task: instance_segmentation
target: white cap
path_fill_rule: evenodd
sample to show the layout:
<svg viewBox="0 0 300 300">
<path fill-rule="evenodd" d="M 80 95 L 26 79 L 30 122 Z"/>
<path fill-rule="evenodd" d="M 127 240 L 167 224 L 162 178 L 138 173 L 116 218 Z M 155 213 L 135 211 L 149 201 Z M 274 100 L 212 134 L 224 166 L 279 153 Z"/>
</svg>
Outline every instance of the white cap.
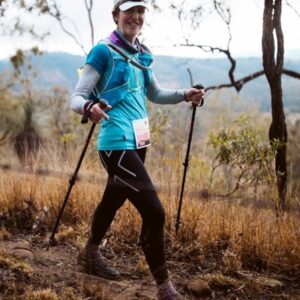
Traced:
<svg viewBox="0 0 300 300">
<path fill-rule="evenodd" d="M 145 0 L 130 1 L 126 0 L 114 0 L 114 4 L 113 11 L 118 8 L 122 11 L 125 11 L 133 7 L 138 6 L 142 6 L 146 8 L 147 8 L 147 5 Z"/>
</svg>

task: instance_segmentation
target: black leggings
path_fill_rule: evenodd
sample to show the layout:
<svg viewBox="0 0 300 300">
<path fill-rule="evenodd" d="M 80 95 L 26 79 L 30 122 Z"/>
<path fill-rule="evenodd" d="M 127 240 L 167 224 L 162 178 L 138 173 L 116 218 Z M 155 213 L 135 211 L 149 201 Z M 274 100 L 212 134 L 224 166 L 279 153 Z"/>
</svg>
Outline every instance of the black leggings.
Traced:
<svg viewBox="0 0 300 300">
<path fill-rule="evenodd" d="M 163 229 L 165 218 L 165 213 L 149 176 L 145 168 L 144 164 L 146 153 L 146 147 L 138 150 L 127 150 L 99 151 L 99 155 L 102 163 L 108 173 L 108 179 L 102 200 L 96 209 L 93 217 L 90 241 L 93 244 L 99 245 L 111 223 L 117 211 L 124 203 L 127 198 L 133 204 L 140 214 L 142 218 L 141 242 L 143 250 L 151 271 L 158 283 L 165 281 L 168 277 L 165 261 L 164 242 Z"/>
</svg>

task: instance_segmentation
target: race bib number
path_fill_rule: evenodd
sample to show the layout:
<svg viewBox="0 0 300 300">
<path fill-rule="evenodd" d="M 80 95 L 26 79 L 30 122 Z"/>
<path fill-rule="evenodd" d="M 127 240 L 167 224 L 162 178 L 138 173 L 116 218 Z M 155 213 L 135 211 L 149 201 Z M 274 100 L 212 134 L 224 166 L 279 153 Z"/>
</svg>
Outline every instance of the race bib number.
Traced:
<svg viewBox="0 0 300 300">
<path fill-rule="evenodd" d="M 136 144 L 137 149 L 138 149 L 149 146 L 151 144 L 150 135 L 149 122 L 148 118 L 144 118 L 144 119 L 133 120 L 132 122 L 135 136 Z"/>
</svg>

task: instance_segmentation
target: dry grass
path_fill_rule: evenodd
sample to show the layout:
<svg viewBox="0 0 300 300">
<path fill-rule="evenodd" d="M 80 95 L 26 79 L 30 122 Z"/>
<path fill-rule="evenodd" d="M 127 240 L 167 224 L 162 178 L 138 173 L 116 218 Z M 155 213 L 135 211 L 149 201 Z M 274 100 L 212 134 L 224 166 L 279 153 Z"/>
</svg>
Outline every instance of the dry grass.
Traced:
<svg viewBox="0 0 300 300">
<path fill-rule="evenodd" d="M 253 269 L 260 270 L 270 268 L 284 269 L 285 266 L 293 267 L 298 266 L 299 273 L 300 245 L 299 218 L 295 215 L 287 215 L 283 218 L 277 218 L 272 210 L 259 209 L 248 207 L 242 207 L 238 205 L 229 205 L 225 203 L 209 202 L 204 205 L 203 212 L 199 219 L 198 217 L 197 225 L 193 225 L 194 230 L 192 231 L 186 226 L 185 230 L 181 231 L 180 235 L 185 243 L 191 244 L 190 249 L 195 252 L 199 246 L 203 248 L 205 256 L 210 251 L 212 255 L 220 255 L 224 266 L 224 271 L 232 271 L 241 267 L 248 269 Z M 189 221 L 189 210 L 193 211 L 198 208 L 196 203 L 194 207 L 191 204 L 185 211 L 184 219 Z M 188 241 L 184 241 L 188 236 Z"/>
<path fill-rule="evenodd" d="M 21 280 L 25 281 L 31 277 L 32 275 L 33 270 L 32 269 L 28 263 L 24 261 L 8 255 L 4 253 L 0 252 L 0 268 L 4 270 L 11 270 L 19 280 Z"/>
<path fill-rule="evenodd" d="M 109 300 L 111 299 L 108 294 L 106 287 L 97 283 L 93 283 L 89 281 L 83 281 L 82 283 L 82 287 L 81 287 L 83 294 L 84 295 L 86 299 L 105 300 Z"/>
<path fill-rule="evenodd" d="M 85 299 L 80 296 L 76 295 L 73 288 L 69 287 L 64 287 L 59 293 L 49 288 L 37 290 L 31 289 L 26 292 L 23 298 L 23 299 L 28 300 L 57 300 L 61 299 L 68 300 L 80 300 Z M 93 300 L 94 299 L 104 300 L 107 299 L 103 296 L 103 292 L 100 294 L 95 291 Z M 89 296 L 91 292 L 87 292 L 84 296 Z"/>
<path fill-rule="evenodd" d="M 266 270 L 287 274 L 295 277 L 300 276 L 300 223 L 299 212 L 291 211 L 278 217 L 270 204 L 263 207 L 256 202 L 251 202 L 251 195 L 243 192 L 230 199 L 208 197 L 202 192 L 207 182 L 207 173 L 209 169 L 205 161 L 196 161 L 191 170 L 192 174 L 187 181 L 182 217 L 182 223 L 178 236 L 174 232 L 182 170 L 181 154 L 175 151 L 171 157 L 165 159 L 158 157 L 154 161 L 159 163 L 147 165 L 155 182 L 159 183 L 158 190 L 166 212 L 166 238 L 169 260 L 193 263 L 196 269 L 216 266 L 225 274 L 230 275 L 242 269 L 259 271 Z M 38 227 L 36 233 L 48 231 L 52 228 L 68 187 L 68 181 L 71 167 L 76 165 L 75 153 L 71 152 L 72 156 L 64 161 L 52 154 L 52 168 L 55 172 L 55 176 L 18 172 L 11 170 L 0 171 L 0 207 L 1 235 L 4 239 L 8 234 L 5 228 L 14 227 L 31 230 L 34 223 Z M 59 233 L 57 237 L 60 242 L 70 242 L 79 247 L 84 243 L 93 211 L 98 203 L 104 187 L 105 177 L 103 170 L 99 171 L 99 163 L 94 163 L 88 156 L 80 172 L 80 179 L 73 189 L 63 217 Z M 126 203 L 119 211 L 108 234 L 110 244 L 116 252 L 126 252 L 137 246 L 140 230 L 141 219 L 131 204 Z M 272 189 L 264 186 L 258 197 L 266 202 L 274 203 L 277 199 Z M 145 266 L 141 263 L 137 268 L 143 273 Z M 197 174 L 195 165 L 202 170 Z M 38 231 L 39 227 L 43 227 L 44 231 Z M 219 185 L 219 191 L 224 187 Z M 66 172 L 66 165 L 70 166 Z M 43 168 L 42 164 L 36 167 Z"/>
<path fill-rule="evenodd" d="M 33 291 L 28 291 L 25 295 L 25 300 L 57 300 L 59 299 L 57 293 L 53 291 L 50 289 L 43 289 L 45 290 Z"/>
<path fill-rule="evenodd" d="M 26 292 L 23 299 L 28 300 L 57 300 L 61 299 L 66 300 L 80 300 L 87 299 L 104 300 L 108 300 L 110 299 L 107 294 L 106 290 L 101 285 L 93 284 L 89 282 L 83 282 L 81 288 L 83 297 L 77 295 L 72 288 L 68 287 L 63 288 L 59 294 L 53 290 L 49 288 L 40 290 L 30 290 Z"/>
</svg>

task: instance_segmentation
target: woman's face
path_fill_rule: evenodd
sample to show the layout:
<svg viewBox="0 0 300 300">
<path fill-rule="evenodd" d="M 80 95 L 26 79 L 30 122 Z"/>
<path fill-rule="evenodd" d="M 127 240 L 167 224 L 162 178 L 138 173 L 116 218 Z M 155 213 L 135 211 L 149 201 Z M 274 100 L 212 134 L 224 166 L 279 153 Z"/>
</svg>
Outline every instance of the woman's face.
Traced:
<svg viewBox="0 0 300 300">
<path fill-rule="evenodd" d="M 145 15 L 145 7 L 140 6 L 136 6 L 132 8 L 125 11 L 119 11 L 117 15 L 115 16 L 115 20 L 117 23 L 118 28 L 126 39 L 130 42 L 133 43 L 141 30 L 144 23 Z"/>
</svg>

